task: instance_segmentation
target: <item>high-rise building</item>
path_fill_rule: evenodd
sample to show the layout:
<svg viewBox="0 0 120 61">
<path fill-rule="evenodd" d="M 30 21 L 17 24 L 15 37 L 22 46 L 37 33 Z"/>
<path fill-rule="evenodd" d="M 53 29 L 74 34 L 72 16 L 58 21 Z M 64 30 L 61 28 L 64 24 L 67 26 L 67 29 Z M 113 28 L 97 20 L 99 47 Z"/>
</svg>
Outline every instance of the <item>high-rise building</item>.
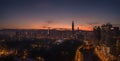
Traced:
<svg viewBox="0 0 120 61">
<path fill-rule="evenodd" d="M 72 33 L 74 36 L 74 21 L 72 21 Z"/>
</svg>

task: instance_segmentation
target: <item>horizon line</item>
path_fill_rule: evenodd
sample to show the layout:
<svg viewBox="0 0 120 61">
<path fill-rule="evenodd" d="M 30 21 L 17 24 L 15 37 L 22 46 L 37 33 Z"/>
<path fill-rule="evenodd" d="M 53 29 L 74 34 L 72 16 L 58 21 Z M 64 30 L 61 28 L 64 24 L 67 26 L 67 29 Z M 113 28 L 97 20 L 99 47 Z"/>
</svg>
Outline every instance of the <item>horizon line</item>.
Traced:
<svg viewBox="0 0 120 61">
<path fill-rule="evenodd" d="M 48 30 L 50 28 L 41 28 L 37 29 L 29 28 L 30 29 L 24 28 L 0 28 L 0 30 L 8 30 L 6 29 L 11 30 Z M 52 28 L 49 30 L 62 30 L 60 31 L 64 30 L 68 30 L 72 31 L 72 29 L 70 28 Z M 94 31 L 92 30 L 88 30 L 80 29 L 78 30 L 85 31 Z M 75 29 L 76 32 L 78 29 Z"/>
</svg>

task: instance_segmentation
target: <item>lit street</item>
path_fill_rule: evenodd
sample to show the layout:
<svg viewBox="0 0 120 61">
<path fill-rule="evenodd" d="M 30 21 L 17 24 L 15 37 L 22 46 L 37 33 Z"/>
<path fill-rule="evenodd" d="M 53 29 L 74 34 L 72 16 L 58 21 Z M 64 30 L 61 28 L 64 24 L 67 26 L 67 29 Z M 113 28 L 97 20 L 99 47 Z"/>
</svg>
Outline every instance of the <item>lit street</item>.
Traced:
<svg viewBox="0 0 120 61">
<path fill-rule="evenodd" d="M 99 57 L 95 54 L 94 48 L 92 48 L 89 46 L 90 47 L 86 46 L 82 46 L 84 47 L 81 47 L 77 50 L 79 50 L 76 55 L 77 55 L 77 54 L 81 56 L 78 58 L 75 59 L 81 59 L 79 60 L 81 61 L 100 61 Z M 76 60 L 76 61 L 80 61 L 78 60 Z"/>
</svg>

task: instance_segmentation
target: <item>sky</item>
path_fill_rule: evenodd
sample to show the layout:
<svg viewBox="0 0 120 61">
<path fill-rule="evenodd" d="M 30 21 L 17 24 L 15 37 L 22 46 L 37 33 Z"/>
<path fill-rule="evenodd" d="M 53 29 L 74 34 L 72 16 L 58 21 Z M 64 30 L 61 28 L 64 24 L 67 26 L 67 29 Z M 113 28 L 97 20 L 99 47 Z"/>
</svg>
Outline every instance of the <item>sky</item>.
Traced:
<svg viewBox="0 0 120 61">
<path fill-rule="evenodd" d="M 104 23 L 120 24 L 120 0 L 0 0 L 0 29 L 6 28 L 15 29 L 44 29 L 49 27 L 52 28 L 66 28 L 70 29 L 72 24 L 72 22 L 73 20 L 75 24 L 75 28 L 79 27 L 80 29 L 85 30 L 92 30 L 92 27 L 97 25 L 106 24 Z"/>
</svg>

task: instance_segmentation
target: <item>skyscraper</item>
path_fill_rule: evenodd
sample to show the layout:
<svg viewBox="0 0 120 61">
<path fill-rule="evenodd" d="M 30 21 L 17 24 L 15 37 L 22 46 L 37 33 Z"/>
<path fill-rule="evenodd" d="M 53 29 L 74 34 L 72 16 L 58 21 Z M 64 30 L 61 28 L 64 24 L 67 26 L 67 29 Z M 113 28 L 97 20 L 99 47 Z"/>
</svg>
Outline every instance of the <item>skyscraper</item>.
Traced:
<svg viewBox="0 0 120 61">
<path fill-rule="evenodd" d="M 74 21 L 72 21 L 72 33 L 74 36 Z"/>
</svg>

